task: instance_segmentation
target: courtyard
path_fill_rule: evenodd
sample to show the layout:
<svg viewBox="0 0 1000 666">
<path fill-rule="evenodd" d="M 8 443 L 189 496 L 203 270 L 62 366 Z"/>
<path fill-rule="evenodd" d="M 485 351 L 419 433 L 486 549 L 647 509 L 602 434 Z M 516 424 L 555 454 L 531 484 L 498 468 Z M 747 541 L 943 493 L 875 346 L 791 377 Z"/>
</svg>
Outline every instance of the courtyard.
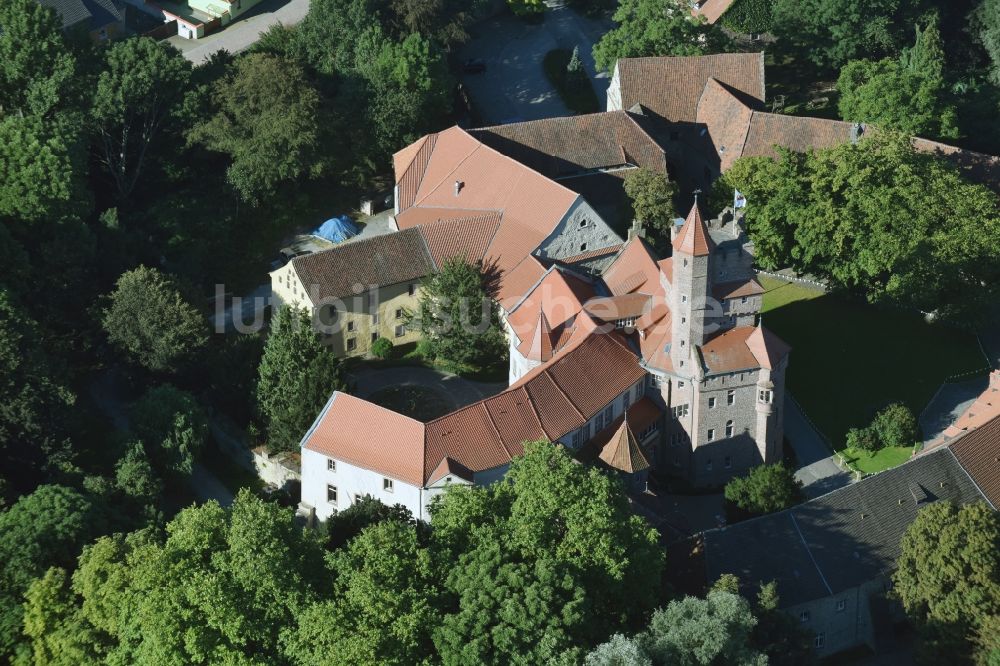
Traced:
<svg viewBox="0 0 1000 666">
<path fill-rule="evenodd" d="M 881 308 L 825 293 L 817 289 L 760 275 L 765 291 L 761 322 L 792 346 L 786 386 L 808 417 L 838 450 L 843 450 L 847 429 L 867 425 L 876 411 L 892 402 L 903 401 L 916 415 L 921 412 L 948 378 L 985 368 L 987 363 L 973 334 L 926 322 L 919 314 Z M 881 450 L 874 458 L 854 455 L 854 466 L 865 472 L 878 471 L 898 464 L 910 456 L 910 448 Z"/>
</svg>

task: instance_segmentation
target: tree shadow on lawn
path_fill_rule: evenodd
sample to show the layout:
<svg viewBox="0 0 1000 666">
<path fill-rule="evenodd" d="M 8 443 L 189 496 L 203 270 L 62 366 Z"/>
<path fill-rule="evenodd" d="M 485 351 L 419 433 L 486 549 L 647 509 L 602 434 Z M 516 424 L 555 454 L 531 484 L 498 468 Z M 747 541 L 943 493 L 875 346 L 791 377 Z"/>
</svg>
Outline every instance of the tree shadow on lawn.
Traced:
<svg viewBox="0 0 1000 666">
<path fill-rule="evenodd" d="M 797 399 L 807 414 L 831 440 L 835 448 L 842 449 L 848 428 L 867 425 L 877 410 L 892 402 L 902 401 L 917 414 L 925 407 L 945 379 L 953 375 L 982 368 L 984 361 L 974 335 L 940 325 L 928 324 L 920 315 L 880 308 L 834 295 L 820 295 L 796 285 L 783 285 L 767 290 L 762 323 L 793 347 L 787 373 L 787 388 Z"/>
</svg>

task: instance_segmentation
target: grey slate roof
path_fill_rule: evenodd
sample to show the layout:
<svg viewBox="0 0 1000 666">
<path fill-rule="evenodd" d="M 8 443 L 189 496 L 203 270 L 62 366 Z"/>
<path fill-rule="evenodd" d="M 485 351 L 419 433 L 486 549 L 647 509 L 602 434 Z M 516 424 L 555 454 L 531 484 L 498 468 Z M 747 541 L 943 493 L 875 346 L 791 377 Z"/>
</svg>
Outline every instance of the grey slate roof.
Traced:
<svg viewBox="0 0 1000 666">
<path fill-rule="evenodd" d="M 707 580 L 711 583 L 724 573 L 737 574 L 749 595 L 762 582 L 776 580 L 783 607 L 792 606 L 839 593 L 889 573 L 894 569 L 901 537 L 919 509 L 936 500 L 951 501 L 959 505 L 984 500 L 983 496 L 949 448 L 942 448 L 887 471 L 787 510 L 704 533 Z"/>
<path fill-rule="evenodd" d="M 102 27 L 114 22 L 122 20 L 121 13 L 113 0 L 37 0 L 40 5 L 54 9 L 62 20 L 62 25 L 64 29 L 78 24 L 87 20 L 89 28 L 94 29 Z"/>
</svg>

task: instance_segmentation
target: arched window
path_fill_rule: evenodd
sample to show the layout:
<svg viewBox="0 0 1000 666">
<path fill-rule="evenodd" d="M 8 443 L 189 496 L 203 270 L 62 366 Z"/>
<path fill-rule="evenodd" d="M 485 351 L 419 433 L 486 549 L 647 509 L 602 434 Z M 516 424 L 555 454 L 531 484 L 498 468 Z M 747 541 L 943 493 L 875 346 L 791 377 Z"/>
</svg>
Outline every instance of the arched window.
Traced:
<svg viewBox="0 0 1000 666">
<path fill-rule="evenodd" d="M 734 422 L 730 419 L 726 424 L 725 430 L 726 438 L 730 438 L 734 436 Z"/>
</svg>

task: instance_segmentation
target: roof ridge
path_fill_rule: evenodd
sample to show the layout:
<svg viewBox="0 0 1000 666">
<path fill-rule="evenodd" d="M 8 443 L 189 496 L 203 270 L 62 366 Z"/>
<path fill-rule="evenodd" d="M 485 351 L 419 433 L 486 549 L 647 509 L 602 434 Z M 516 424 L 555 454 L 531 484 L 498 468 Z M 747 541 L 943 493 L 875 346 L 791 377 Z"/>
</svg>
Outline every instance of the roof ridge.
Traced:
<svg viewBox="0 0 1000 666">
<path fill-rule="evenodd" d="M 434 192 L 485 144 L 480 141 L 461 128 L 456 125 L 453 127 L 457 129 L 474 141 L 478 144 L 460 160 L 443 176 L 441 180 L 432 186 L 422 199 L 415 199 L 411 207 L 418 206 L 421 202 L 425 200 Z M 428 159 L 428 167 L 430 161 Z M 436 149 L 436 142 L 434 147 Z"/>
<path fill-rule="evenodd" d="M 790 508 L 788 515 L 795 530 L 799 537 L 802 544 L 829 594 L 833 595 L 834 593 L 818 563 L 814 556 L 808 543 L 805 539 L 798 525 L 793 513 Z"/>
<path fill-rule="evenodd" d="M 963 464 L 960 458 L 956 455 L 952 449 L 952 445 L 962 439 L 967 435 L 974 433 L 978 428 L 964 433 L 942 447 L 946 449 L 959 467 L 977 490 L 977 491 L 995 511 L 1000 509 L 993 503 Z M 1000 419 L 1000 415 L 991 420 Z"/>
</svg>

